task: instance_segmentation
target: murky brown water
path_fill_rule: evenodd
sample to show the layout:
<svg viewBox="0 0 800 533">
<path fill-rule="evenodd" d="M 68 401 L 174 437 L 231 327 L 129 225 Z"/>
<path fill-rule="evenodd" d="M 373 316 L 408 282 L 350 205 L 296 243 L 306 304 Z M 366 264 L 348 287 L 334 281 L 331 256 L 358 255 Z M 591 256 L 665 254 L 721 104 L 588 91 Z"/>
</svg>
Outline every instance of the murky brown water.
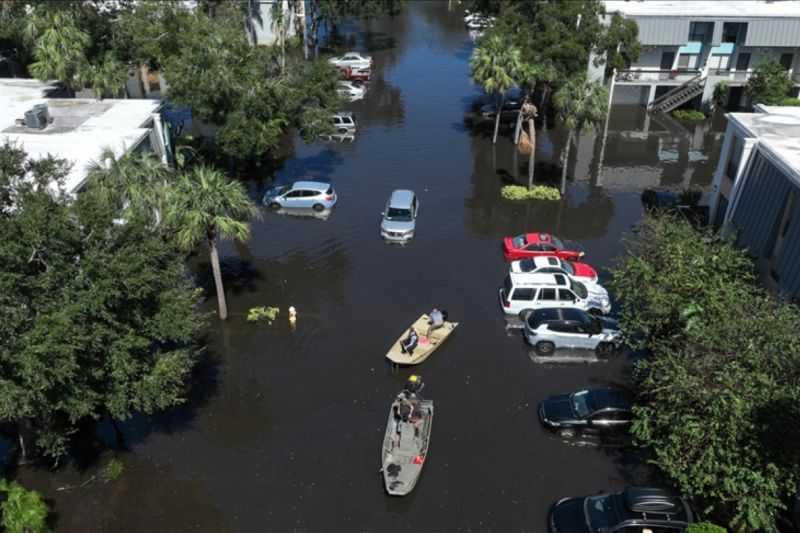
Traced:
<svg viewBox="0 0 800 533">
<path fill-rule="evenodd" d="M 495 294 L 507 269 L 498 250 L 500 237 L 526 230 L 552 231 L 585 245 L 588 262 L 604 272 L 621 250 L 620 238 L 642 217 L 639 194 L 645 186 L 708 186 L 719 149 L 722 128 L 703 125 L 690 130 L 668 119 L 646 118 L 641 109 L 617 107 L 612 114 L 600 173 L 601 135 L 584 134 L 572 156 L 567 199 L 559 205 L 513 205 L 499 199 L 499 187 L 516 172 L 508 134 L 493 149 L 486 129 L 473 130 L 463 118 L 479 94 L 468 79 L 468 61 L 472 48 L 458 11 L 449 12 L 447 3 L 411 2 L 403 17 L 366 23 L 360 36 L 375 59 L 375 79 L 365 100 L 352 105 L 362 128 L 353 144 L 298 145 L 277 176 L 282 180 L 309 174 L 333 179 L 341 201 L 327 221 L 267 214 L 248 244 L 223 246 L 231 318 L 225 325 L 214 321 L 209 332 L 209 356 L 188 406 L 157 418 L 132 420 L 123 427 L 131 450 L 123 455 L 127 468 L 121 480 L 58 493 L 55 487 L 79 479 L 71 467 L 57 475 L 27 470 L 20 477 L 53 498 L 59 532 L 339 532 L 546 531 L 546 510 L 556 499 L 645 481 L 648 473 L 630 452 L 565 445 L 539 427 L 534 407 L 545 396 L 583 387 L 625 382 L 626 358 L 604 364 L 535 365 L 518 332 L 507 330 Z M 389 403 L 410 372 L 392 373 L 382 357 L 392 342 L 414 318 L 434 305 L 444 306 L 461 326 L 445 346 L 416 371 L 423 375 L 437 407 L 430 454 L 421 481 L 411 496 L 395 500 L 385 494 L 379 474 L 381 441 Z M 416 238 L 407 247 L 387 246 L 378 237 L 379 213 L 393 188 L 412 188 L 419 194 L 421 209 Z M 292 331 L 283 314 L 274 326 L 253 326 L 244 320 L 247 309 L 258 305 L 296 306 L 300 318 Z M 561 173 L 545 163 L 556 163 L 565 135 L 562 130 L 539 131 L 539 177 Z M 267 182 L 253 182 L 253 194 L 258 196 Z M 199 265 L 200 278 L 208 280 L 206 263 Z M 519 157 L 523 177 L 526 159 Z"/>
</svg>

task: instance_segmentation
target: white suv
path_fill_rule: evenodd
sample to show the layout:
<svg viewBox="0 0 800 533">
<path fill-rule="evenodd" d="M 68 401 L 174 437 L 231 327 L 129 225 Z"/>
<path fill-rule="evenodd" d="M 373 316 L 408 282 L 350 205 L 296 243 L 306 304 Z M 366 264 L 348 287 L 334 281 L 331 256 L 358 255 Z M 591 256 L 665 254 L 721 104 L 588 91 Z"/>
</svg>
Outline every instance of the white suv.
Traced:
<svg viewBox="0 0 800 533">
<path fill-rule="evenodd" d="M 499 289 L 500 306 L 507 315 L 519 315 L 522 311 L 540 308 L 576 308 L 593 313 L 609 314 L 611 307 L 608 293 L 601 285 L 581 282 L 562 274 L 539 274 L 517 273 L 511 272 L 506 278 L 503 287 Z"/>
</svg>

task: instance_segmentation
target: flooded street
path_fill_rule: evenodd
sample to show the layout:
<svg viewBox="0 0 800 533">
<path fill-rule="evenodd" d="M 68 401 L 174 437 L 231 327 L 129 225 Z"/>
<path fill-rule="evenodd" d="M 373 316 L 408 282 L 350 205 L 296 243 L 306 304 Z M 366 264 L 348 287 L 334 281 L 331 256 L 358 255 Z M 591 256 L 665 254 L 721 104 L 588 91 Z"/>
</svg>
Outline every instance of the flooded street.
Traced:
<svg viewBox="0 0 800 533">
<path fill-rule="evenodd" d="M 52 474 L 29 472 L 20 476 L 55 502 L 58 531 L 71 532 L 456 532 L 545 532 L 548 507 L 557 499 L 646 481 L 649 474 L 631 453 L 617 449 L 567 445 L 540 427 L 534 407 L 546 396 L 582 388 L 626 383 L 630 363 L 623 357 L 610 362 L 543 364 L 529 352 L 518 330 L 508 329 L 496 295 L 508 268 L 499 249 L 501 237 L 530 230 L 550 232 L 583 244 L 587 262 L 599 270 L 602 283 L 622 248 L 621 239 L 642 216 L 640 193 L 646 187 L 709 187 L 721 141 L 721 123 L 688 128 L 668 118 L 647 118 L 641 108 L 614 106 L 603 150 L 603 131 L 582 134 L 570 158 L 567 194 L 563 203 L 512 204 L 499 198 L 500 187 L 518 173 L 525 181 L 527 156 L 515 158 L 507 130 L 493 149 L 489 129 L 464 120 L 481 94 L 469 81 L 470 42 L 459 10 L 448 11 L 448 2 L 408 2 L 403 16 L 365 22 L 353 46 L 374 56 L 373 80 L 365 99 L 349 105 L 361 127 L 353 143 L 296 143 L 294 153 L 276 173 L 279 181 L 311 176 L 331 179 L 340 201 L 327 221 L 266 212 L 246 246 L 225 243 L 221 251 L 231 318 L 224 324 L 212 318 L 207 340 L 209 362 L 200 370 L 189 404 L 162 417 L 135 419 L 122 425 L 130 451 L 121 455 L 127 469 L 118 481 L 59 493 Z M 390 345 L 414 319 L 434 306 L 444 307 L 460 326 L 443 347 L 415 371 L 426 380 L 425 396 L 437 402 L 430 451 L 420 483 L 409 497 L 387 497 L 379 474 L 381 446 L 389 404 L 412 370 L 393 371 L 383 358 Z M 388 246 L 378 237 L 380 214 L 393 188 L 413 188 L 421 203 L 415 239 L 407 246 Z M 567 132 L 547 128 L 538 133 L 537 181 L 560 175 L 559 156 Z M 273 325 L 254 325 L 244 320 L 249 307 L 278 306 L 282 313 Z M 257 176 L 249 183 L 255 198 L 269 185 L 269 176 Z M 201 282 L 209 283 L 210 268 L 203 255 L 196 269 Z M 290 304 L 298 309 L 296 329 L 290 328 L 285 313 Z"/>
</svg>

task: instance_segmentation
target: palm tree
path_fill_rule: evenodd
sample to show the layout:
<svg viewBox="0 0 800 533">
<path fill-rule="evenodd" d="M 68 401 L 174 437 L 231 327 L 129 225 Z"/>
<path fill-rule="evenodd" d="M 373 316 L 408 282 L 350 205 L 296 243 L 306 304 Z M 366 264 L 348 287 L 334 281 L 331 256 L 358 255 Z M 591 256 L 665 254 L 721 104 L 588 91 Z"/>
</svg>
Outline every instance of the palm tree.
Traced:
<svg viewBox="0 0 800 533">
<path fill-rule="evenodd" d="M 86 85 L 94 91 L 97 98 L 101 100 L 107 95 L 114 97 L 119 96 L 125 86 L 128 76 L 128 69 L 126 65 L 117 59 L 115 55 L 111 52 L 107 52 L 100 63 L 90 66 L 87 70 L 86 80 Z"/>
<path fill-rule="evenodd" d="M 588 81 L 584 74 L 566 82 L 554 95 L 554 103 L 558 111 L 558 116 L 569 131 L 567 142 L 562 154 L 562 172 L 561 193 L 565 193 L 568 156 L 575 133 L 580 131 L 585 127 L 593 127 L 605 117 L 608 104 L 608 91 L 604 86 L 597 82 Z"/>
<path fill-rule="evenodd" d="M 230 180 L 219 170 L 206 166 L 198 166 L 185 173 L 180 174 L 170 189 L 167 210 L 167 223 L 175 232 L 174 237 L 177 245 L 188 251 L 195 249 L 197 245 L 204 241 L 208 243 L 218 302 L 220 319 L 225 320 L 228 314 L 220 267 L 217 243 L 221 237 L 245 242 L 250 236 L 249 221 L 260 213 L 241 184 Z"/>
<path fill-rule="evenodd" d="M 277 0 L 272 4 L 270 16 L 273 31 L 277 32 L 280 49 L 280 66 L 281 74 L 285 73 L 286 61 L 286 43 L 288 30 L 288 26 L 290 22 L 287 11 L 289 7 L 283 0 Z"/>
<path fill-rule="evenodd" d="M 28 19 L 25 29 L 25 38 L 34 48 L 35 61 L 29 67 L 30 74 L 41 80 L 60 80 L 68 90 L 74 94 L 75 89 L 82 87 L 82 79 L 88 66 L 85 53 L 90 43 L 90 35 L 78 27 L 73 15 L 69 11 L 53 10 L 42 14 L 35 12 Z"/>
<path fill-rule="evenodd" d="M 498 34 L 491 34 L 483 38 L 473 53 L 471 60 L 471 73 L 473 81 L 479 85 L 488 93 L 497 95 L 497 107 L 493 139 L 493 144 L 496 143 L 498 134 L 501 111 L 506 92 L 517 84 L 515 78 L 521 67 L 521 57 L 520 50 L 512 45 L 507 38 Z"/>
</svg>

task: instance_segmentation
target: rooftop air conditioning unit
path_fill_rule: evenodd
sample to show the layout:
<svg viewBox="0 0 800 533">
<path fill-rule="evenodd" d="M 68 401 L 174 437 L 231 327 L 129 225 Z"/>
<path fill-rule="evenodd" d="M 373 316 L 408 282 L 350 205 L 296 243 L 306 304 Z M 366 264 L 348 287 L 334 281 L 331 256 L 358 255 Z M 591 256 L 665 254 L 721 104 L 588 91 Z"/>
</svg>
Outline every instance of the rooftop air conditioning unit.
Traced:
<svg viewBox="0 0 800 533">
<path fill-rule="evenodd" d="M 47 104 L 37 104 L 30 110 L 25 113 L 25 123 L 26 127 L 36 129 L 43 129 L 46 127 L 50 120 Z"/>
</svg>

